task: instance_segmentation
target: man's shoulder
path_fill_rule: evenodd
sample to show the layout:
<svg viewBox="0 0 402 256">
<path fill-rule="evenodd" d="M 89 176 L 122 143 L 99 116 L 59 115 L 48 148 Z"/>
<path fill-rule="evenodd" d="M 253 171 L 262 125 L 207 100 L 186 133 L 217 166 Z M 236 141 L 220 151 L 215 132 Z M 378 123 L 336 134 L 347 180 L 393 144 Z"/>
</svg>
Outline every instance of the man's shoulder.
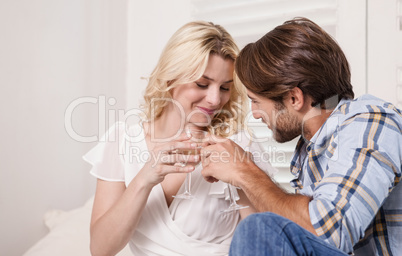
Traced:
<svg viewBox="0 0 402 256">
<path fill-rule="evenodd" d="M 393 115 L 402 122 L 402 112 L 398 109 L 391 103 L 369 94 L 365 94 L 353 100 L 342 100 L 339 104 L 334 114 L 339 117 L 342 116 L 346 120 L 357 115 L 362 114 L 373 114 L 378 113 L 389 114 Z"/>
</svg>

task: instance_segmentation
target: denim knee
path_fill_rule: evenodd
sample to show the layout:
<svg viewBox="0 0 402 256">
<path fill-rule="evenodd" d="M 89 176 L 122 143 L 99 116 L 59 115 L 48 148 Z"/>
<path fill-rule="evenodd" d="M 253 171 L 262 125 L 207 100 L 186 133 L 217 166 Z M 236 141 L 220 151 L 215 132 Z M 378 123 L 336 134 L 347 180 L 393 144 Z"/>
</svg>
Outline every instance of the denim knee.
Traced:
<svg viewBox="0 0 402 256">
<path fill-rule="evenodd" d="M 287 252 L 291 249 L 286 241 L 282 236 L 283 231 L 287 224 L 291 223 L 291 221 L 274 213 L 265 212 L 267 213 L 261 213 L 253 214 L 242 220 L 236 230 L 231 244 L 230 255 L 238 256 L 251 255 L 292 255 Z M 279 254 L 271 254 L 274 252 Z"/>
<path fill-rule="evenodd" d="M 269 212 L 265 212 L 263 213 L 257 213 L 249 215 L 249 216 L 242 221 L 240 223 L 238 228 L 244 228 L 240 226 L 246 226 L 249 228 L 253 227 L 252 228 L 256 230 L 263 228 L 264 230 L 268 229 L 275 232 L 278 232 L 278 234 L 283 231 L 283 228 L 287 225 L 293 222 L 281 216 L 274 213 Z"/>
</svg>

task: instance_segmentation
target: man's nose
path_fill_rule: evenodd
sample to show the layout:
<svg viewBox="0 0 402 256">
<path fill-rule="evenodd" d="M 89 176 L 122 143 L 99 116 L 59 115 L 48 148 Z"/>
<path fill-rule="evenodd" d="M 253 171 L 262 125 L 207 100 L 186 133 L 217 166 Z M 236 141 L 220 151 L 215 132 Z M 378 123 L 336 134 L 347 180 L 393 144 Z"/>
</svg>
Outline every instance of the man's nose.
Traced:
<svg viewBox="0 0 402 256">
<path fill-rule="evenodd" d="M 251 103 L 251 107 L 252 113 L 254 119 L 260 119 L 262 117 L 261 114 L 261 113 L 256 107 L 253 103 Z"/>
</svg>

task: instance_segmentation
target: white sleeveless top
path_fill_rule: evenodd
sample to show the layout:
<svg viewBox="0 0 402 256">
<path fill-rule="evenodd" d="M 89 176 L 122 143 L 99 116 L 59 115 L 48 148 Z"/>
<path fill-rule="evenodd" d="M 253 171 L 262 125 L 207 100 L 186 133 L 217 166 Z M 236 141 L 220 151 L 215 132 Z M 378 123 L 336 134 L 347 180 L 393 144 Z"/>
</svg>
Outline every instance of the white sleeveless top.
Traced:
<svg viewBox="0 0 402 256">
<path fill-rule="evenodd" d="M 240 219 L 239 212 L 220 213 L 229 206 L 227 186 L 224 182 L 210 183 L 205 181 L 201 174 L 202 165 L 198 165 L 192 173 L 191 193 L 197 198 L 192 200 L 180 199 L 175 198 L 168 208 L 161 184 L 156 185 L 151 192 L 137 228 L 129 242 L 132 252 L 137 256 L 146 255 L 190 255 L 194 256 L 221 255 L 228 255 L 230 243 L 235 229 Z M 143 128 L 140 124 L 129 127 L 120 122 L 111 127 L 99 144 L 89 151 L 83 158 L 93 166 L 90 173 L 100 179 L 109 181 L 124 182 L 127 186 L 143 166 L 149 156 Z M 261 154 L 262 150 L 258 144 L 250 141 L 249 136 L 242 132 L 231 138 L 244 149 L 255 154 Z M 268 174 L 272 176 L 276 171 L 263 156 L 256 164 Z M 184 192 L 184 185 L 178 190 L 178 194 Z"/>
</svg>

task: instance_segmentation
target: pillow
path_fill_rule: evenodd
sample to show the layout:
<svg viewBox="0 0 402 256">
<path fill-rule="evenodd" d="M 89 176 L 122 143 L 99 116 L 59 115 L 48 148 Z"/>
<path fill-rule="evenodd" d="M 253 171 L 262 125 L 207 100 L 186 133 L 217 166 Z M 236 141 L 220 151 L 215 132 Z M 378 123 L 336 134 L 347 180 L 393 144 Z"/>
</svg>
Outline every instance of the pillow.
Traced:
<svg viewBox="0 0 402 256">
<path fill-rule="evenodd" d="M 53 255 L 62 256 L 90 256 L 89 244 L 90 238 L 89 231 L 90 219 L 93 201 L 93 196 L 81 207 L 69 211 L 55 210 L 51 210 L 46 213 L 44 217 L 45 224 L 49 229 L 49 233 L 41 239 L 22 256 L 55 256 Z M 121 252 L 116 255 L 120 256 L 133 256 L 128 246 L 126 246 Z"/>
</svg>

